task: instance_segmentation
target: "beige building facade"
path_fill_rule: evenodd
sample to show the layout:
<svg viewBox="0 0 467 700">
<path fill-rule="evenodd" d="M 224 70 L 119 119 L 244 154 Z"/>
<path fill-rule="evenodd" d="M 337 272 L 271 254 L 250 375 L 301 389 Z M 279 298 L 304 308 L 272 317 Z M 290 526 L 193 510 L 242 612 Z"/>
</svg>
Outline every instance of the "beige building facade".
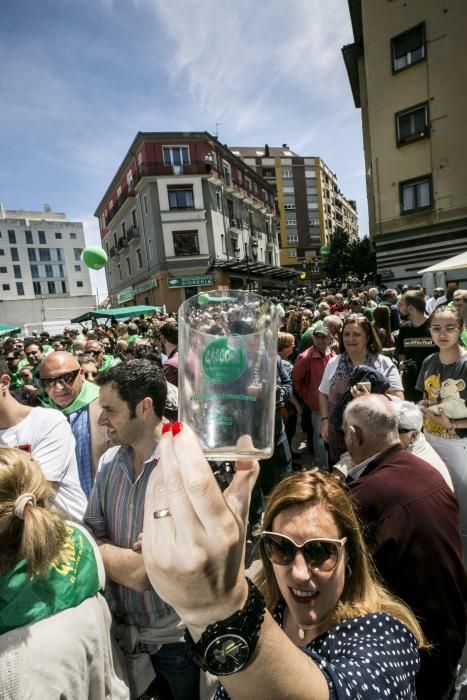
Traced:
<svg viewBox="0 0 467 700">
<path fill-rule="evenodd" d="M 244 160 L 249 166 L 275 187 L 280 249 L 280 266 L 302 269 L 305 260 L 319 258 L 320 247 L 329 244 L 336 229 L 340 227 L 346 230 L 352 238 L 358 237 L 358 220 L 355 201 L 349 200 L 341 193 L 336 176 L 320 157 L 303 157 L 290 150 L 286 143 L 279 147 L 254 147 L 234 146 L 230 147 L 233 153 Z"/>
<path fill-rule="evenodd" d="M 463 0 L 393 0 L 386 2 L 371 0 L 348 0 L 355 42 L 342 49 L 356 107 L 361 107 L 366 169 L 370 230 L 376 246 L 379 273 L 386 284 L 421 282 L 420 270 L 443 259 L 465 251 L 467 247 L 467 63 L 467 3 Z M 463 279 L 467 276 L 462 271 L 449 273 L 448 279 Z M 435 279 L 424 279 L 428 286 L 435 284 Z"/>
</svg>

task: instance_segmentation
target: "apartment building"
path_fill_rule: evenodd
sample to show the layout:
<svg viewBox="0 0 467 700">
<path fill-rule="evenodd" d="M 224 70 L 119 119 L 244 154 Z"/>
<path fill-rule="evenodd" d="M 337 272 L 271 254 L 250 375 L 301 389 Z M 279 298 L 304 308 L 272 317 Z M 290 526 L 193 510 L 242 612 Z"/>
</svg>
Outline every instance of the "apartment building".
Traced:
<svg viewBox="0 0 467 700">
<path fill-rule="evenodd" d="M 354 39 L 353 43 L 342 49 L 356 108 L 361 109 L 366 168 L 370 231 L 376 245 L 378 270 L 385 284 L 413 283 L 422 281 L 417 271 L 467 249 L 467 133 L 467 63 L 466 59 L 467 7 L 465 0 L 393 0 L 386 2 L 367 0 L 348 0 Z M 454 271 L 436 283 L 452 279 L 466 280 L 466 271 Z M 429 291 L 437 281 L 425 278 Z"/>
<path fill-rule="evenodd" d="M 274 188 L 215 138 L 206 132 L 138 132 L 95 212 L 99 220 L 102 242 L 110 260 L 106 268 L 108 290 L 113 305 L 154 304 L 175 311 L 186 298 L 201 291 L 232 288 L 258 290 L 283 288 L 297 275 L 279 266 L 279 251 L 275 222 Z"/>
<path fill-rule="evenodd" d="M 276 208 L 279 220 L 280 262 L 282 266 L 302 268 L 304 260 L 319 257 L 320 246 L 329 244 L 337 227 L 345 229 L 351 237 L 358 237 L 358 220 L 355 202 L 344 197 L 339 188 L 337 177 L 320 157 L 301 157 L 284 144 L 280 147 L 271 147 L 267 144 L 262 147 L 231 146 L 231 150 L 275 188 L 276 196 Z"/>
<path fill-rule="evenodd" d="M 85 245 L 83 226 L 81 222 L 67 221 L 65 213 L 53 212 L 51 206 L 46 204 L 42 212 L 19 210 L 7 210 L 0 202 L 0 319 L 2 323 L 18 326 L 27 323 L 38 323 L 50 321 L 65 321 L 95 308 L 95 298 L 92 293 L 89 270 L 81 261 L 81 253 Z"/>
</svg>

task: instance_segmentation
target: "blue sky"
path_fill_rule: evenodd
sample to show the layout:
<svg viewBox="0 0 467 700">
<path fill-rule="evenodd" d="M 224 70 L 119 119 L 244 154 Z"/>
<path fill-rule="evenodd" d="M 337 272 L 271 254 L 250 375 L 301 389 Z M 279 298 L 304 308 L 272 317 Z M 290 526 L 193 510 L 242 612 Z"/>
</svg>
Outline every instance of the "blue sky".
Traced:
<svg viewBox="0 0 467 700">
<path fill-rule="evenodd" d="M 261 4 L 246 0 L 2 0 L 0 29 L 0 199 L 6 208 L 41 209 L 46 201 L 57 211 L 65 211 L 69 219 L 84 221 L 87 244 L 99 244 L 98 225 L 92 214 L 137 131 L 187 130 L 215 132 L 219 122 L 219 139 L 229 145 L 280 145 L 284 143 L 302 155 L 319 155 L 338 176 L 342 193 L 357 201 L 361 234 L 368 232 L 360 111 L 354 107 L 340 48 L 353 40 L 346 0 L 264 0 Z M 105 278 L 102 272 L 91 275 L 101 298 L 105 293 Z"/>
</svg>

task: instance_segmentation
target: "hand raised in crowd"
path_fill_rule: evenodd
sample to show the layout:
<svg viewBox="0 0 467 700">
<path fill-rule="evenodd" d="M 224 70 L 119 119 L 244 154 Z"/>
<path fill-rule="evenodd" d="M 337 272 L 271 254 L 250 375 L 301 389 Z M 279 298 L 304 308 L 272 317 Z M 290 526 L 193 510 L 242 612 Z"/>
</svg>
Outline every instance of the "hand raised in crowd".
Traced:
<svg viewBox="0 0 467 700">
<path fill-rule="evenodd" d="M 244 605 L 248 592 L 244 568 L 245 536 L 250 496 L 260 467 L 256 461 L 241 461 L 236 464 L 236 473 L 229 487 L 222 494 L 194 433 L 187 425 L 176 424 L 177 433 L 166 430 L 160 441 L 160 462 L 149 480 L 146 494 L 143 539 L 143 553 L 147 574 L 158 595 L 173 607 L 188 626 L 193 636 L 200 636 L 208 624 L 227 617 Z M 240 441 L 251 444 L 249 436 L 243 436 Z"/>
</svg>

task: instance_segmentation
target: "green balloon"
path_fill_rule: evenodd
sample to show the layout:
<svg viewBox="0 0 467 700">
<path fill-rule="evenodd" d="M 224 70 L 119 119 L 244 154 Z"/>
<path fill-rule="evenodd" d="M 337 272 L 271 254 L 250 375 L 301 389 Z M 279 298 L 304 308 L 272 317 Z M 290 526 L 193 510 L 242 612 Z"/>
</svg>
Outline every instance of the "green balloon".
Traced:
<svg viewBox="0 0 467 700">
<path fill-rule="evenodd" d="M 83 250 L 81 255 L 81 259 L 87 267 L 94 270 L 98 270 L 102 268 L 106 265 L 107 261 L 107 255 L 105 251 L 101 248 L 96 246 L 97 247 L 88 247 Z"/>
<path fill-rule="evenodd" d="M 325 245 L 322 245 L 320 249 L 320 254 L 322 257 L 326 257 L 330 255 L 331 250 L 329 246 Z"/>
</svg>

